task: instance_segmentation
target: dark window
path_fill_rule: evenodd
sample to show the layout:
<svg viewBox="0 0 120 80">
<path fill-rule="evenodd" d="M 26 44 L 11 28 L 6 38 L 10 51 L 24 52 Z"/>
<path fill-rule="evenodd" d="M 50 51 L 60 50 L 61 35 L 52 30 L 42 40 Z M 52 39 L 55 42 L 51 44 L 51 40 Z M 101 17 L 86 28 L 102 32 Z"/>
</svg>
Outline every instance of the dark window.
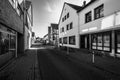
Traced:
<svg viewBox="0 0 120 80">
<path fill-rule="evenodd" d="M 75 45 L 75 36 L 70 36 L 69 39 L 69 44 Z"/>
<path fill-rule="evenodd" d="M 64 22 L 64 18 L 62 18 L 62 22 Z"/>
<path fill-rule="evenodd" d="M 67 19 L 65 14 L 65 21 Z"/>
<path fill-rule="evenodd" d="M 69 24 L 67 24 L 66 29 L 69 30 Z"/>
<path fill-rule="evenodd" d="M 85 23 L 90 22 L 92 20 L 92 16 L 91 11 L 85 14 Z"/>
<path fill-rule="evenodd" d="M 103 4 L 94 9 L 94 19 L 96 19 L 100 18 L 104 16 L 104 5 Z"/>
<path fill-rule="evenodd" d="M 63 44 L 67 44 L 67 37 L 64 37 L 63 40 Z"/>
<path fill-rule="evenodd" d="M 59 43 L 62 43 L 62 38 L 59 38 Z"/>
<path fill-rule="evenodd" d="M 74 28 L 73 27 L 73 23 L 71 21 L 70 25 L 70 29 Z"/>
<path fill-rule="evenodd" d="M 64 32 L 64 27 L 62 27 L 62 32 Z"/>
<path fill-rule="evenodd" d="M 69 18 L 69 13 L 67 13 L 67 18 Z"/>
</svg>

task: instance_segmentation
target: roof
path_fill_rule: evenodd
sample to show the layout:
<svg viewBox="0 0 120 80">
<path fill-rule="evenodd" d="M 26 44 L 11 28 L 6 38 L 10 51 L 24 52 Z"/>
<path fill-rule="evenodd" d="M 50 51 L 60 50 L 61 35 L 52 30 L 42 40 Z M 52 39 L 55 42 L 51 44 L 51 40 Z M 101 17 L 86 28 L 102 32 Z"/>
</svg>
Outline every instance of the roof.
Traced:
<svg viewBox="0 0 120 80">
<path fill-rule="evenodd" d="M 51 23 L 51 27 L 55 29 L 58 29 L 58 24 L 52 23 Z"/>
<path fill-rule="evenodd" d="M 81 11 L 90 5 L 96 1 L 99 1 L 97 0 L 91 0 L 90 2 L 83 7 L 77 11 L 77 13 Z"/>
<path fill-rule="evenodd" d="M 76 10 L 78 10 L 83 7 L 76 5 L 68 3 L 65 2 L 65 4 L 69 5 L 71 7 Z"/>
<path fill-rule="evenodd" d="M 77 11 L 82 9 L 82 6 L 80 6 L 72 4 L 65 2 L 64 3 L 61 14 L 59 20 L 58 25 L 59 25 L 63 11 L 65 4 L 69 5 L 70 7 Z"/>
</svg>

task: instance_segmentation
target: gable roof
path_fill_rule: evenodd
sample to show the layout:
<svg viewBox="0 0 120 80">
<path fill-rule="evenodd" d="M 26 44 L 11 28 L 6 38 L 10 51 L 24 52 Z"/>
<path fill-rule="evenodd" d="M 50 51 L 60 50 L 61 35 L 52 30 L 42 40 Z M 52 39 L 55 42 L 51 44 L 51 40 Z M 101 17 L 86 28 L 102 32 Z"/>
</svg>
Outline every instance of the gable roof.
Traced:
<svg viewBox="0 0 120 80">
<path fill-rule="evenodd" d="M 77 11 L 82 9 L 82 6 L 80 6 L 72 4 L 65 2 L 64 3 L 61 14 L 59 20 L 58 25 L 59 25 L 63 11 L 65 4 L 69 5 L 70 7 L 76 10 L 76 14 L 77 12 Z"/>
<path fill-rule="evenodd" d="M 65 4 L 69 5 L 71 7 L 76 10 L 78 10 L 83 7 L 76 5 L 68 3 L 65 2 Z"/>
</svg>

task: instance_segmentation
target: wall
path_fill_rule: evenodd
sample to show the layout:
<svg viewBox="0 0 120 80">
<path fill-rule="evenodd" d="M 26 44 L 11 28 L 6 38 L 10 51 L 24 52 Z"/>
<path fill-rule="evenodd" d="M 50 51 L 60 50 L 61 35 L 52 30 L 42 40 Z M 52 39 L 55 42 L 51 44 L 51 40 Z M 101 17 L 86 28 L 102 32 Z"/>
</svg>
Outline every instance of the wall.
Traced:
<svg viewBox="0 0 120 80">
<path fill-rule="evenodd" d="M 116 17 L 116 13 L 114 12 L 119 11 L 120 11 L 120 4 L 119 6 L 120 0 L 98 0 L 96 1 L 84 9 L 80 12 L 78 13 L 79 15 L 79 20 L 80 18 L 79 23 L 80 31 L 79 29 L 80 33 L 79 31 L 80 34 L 84 34 L 97 31 L 110 29 L 111 27 L 111 29 L 114 28 L 114 23 L 115 19 L 114 14 Z M 104 4 L 104 15 L 105 17 L 94 20 L 94 8 L 98 7 L 99 5 L 103 4 Z M 85 23 L 85 14 L 90 11 L 91 11 L 92 11 L 92 21 L 87 23 Z M 108 26 L 108 28 L 103 28 L 105 29 L 101 28 L 104 26 Z M 105 24 L 108 23 L 110 24 Z"/>
<path fill-rule="evenodd" d="M 78 16 L 75 9 L 72 8 L 66 4 L 65 5 L 63 10 L 65 11 L 63 11 L 59 25 L 59 38 L 64 37 L 71 36 L 75 35 L 76 37 L 76 45 L 63 44 L 63 46 L 66 46 L 75 48 L 79 48 L 79 41 L 78 28 Z M 66 25 L 71 23 L 72 21 L 73 23 L 73 29 L 67 30 L 66 32 Z M 62 19 L 66 14 L 67 16 L 68 11 L 69 13 L 69 18 L 67 19 L 63 22 L 62 23 Z M 64 27 L 65 32 L 60 33 L 60 28 L 63 27 Z"/>
<path fill-rule="evenodd" d="M 6 24 L 6 25 L 20 33 L 23 34 L 23 25 L 22 21 L 15 10 L 14 10 L 12 6 L 8 0 L 0 0 L 0 23 Z"/>
</svg>

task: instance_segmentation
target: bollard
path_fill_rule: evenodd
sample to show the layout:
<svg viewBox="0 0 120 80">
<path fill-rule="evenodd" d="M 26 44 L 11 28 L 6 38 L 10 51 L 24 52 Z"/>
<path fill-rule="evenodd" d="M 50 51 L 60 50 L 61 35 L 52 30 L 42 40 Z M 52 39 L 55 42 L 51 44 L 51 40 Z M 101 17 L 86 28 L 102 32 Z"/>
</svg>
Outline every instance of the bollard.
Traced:
<svg viewBox="0 0 120 80">
<path fill-rule="evenodd" d="M 94 50 L 92 53 L 92 63 L 95 63 L 95 59 Z"/>
<path fill-rule="evenodd" d="M 67 47 L 67 55 L 69 55 L 69 47 Z"/>
</svg>

